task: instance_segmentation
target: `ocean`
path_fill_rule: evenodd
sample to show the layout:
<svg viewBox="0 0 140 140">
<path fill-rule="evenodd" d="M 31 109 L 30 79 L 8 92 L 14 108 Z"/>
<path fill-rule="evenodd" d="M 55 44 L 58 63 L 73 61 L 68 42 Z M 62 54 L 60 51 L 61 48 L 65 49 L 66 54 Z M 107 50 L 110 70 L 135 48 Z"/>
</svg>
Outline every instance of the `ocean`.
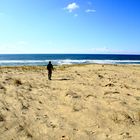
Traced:
<svg viewBox="0 0 140 140">
<path fill-rule="evenodd" d="M 125 55 L 119 54 L 121 55 L 115 54 L 0 54 L 0 66 L 25 66 L 23 65 L 30 66 L 46 66 L 48 63 L 48 61 L 52 61 L 53 66 L 54 65 L 73 64 L 111 64 L 136 64 L 140 65 L 140 55 Z"/>
</svg>

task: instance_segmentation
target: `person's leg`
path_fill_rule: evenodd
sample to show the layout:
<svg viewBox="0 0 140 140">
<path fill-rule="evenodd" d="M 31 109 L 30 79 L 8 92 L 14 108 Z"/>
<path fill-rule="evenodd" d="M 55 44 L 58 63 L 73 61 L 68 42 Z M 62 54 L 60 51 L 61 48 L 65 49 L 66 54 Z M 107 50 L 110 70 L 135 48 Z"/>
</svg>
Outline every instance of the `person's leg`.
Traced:
<svg viewBox="0 0 140 140">
<path fill-rule="evenodd" d="M 48 71 L 48 79 L 51 80 L 51 78 L 52 72 L 50 71 Z"/>
<path fill-rule="evenodd" d="M 48 74 L 48 81 L 49 79 L 50 75 L 49 77 L 49 71 Z"/>
<path fill-rule="evenodd" d="M 51 80 L 51 72 L 49 75 L 49 80 Z"/>
</svg>

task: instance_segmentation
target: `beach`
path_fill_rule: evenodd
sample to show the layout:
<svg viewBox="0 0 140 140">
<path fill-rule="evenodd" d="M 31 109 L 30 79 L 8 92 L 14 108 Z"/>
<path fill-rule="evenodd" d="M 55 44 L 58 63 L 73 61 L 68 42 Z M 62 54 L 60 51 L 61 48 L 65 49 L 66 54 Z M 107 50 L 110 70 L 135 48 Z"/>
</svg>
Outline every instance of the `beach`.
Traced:
<svg viewBox="0 0 140 140">
<path fill-rule="evenodd" d="M 0 140 L 139 140 L 140 138 L 140 65 L 115 65 L 91 64 L 89 65 L 69 65 L 57 66 L 53 72 L 52 80 L 48 80 L 46 67 L 42 66 L 34 66 L 0 67 Z"/>
</svg>

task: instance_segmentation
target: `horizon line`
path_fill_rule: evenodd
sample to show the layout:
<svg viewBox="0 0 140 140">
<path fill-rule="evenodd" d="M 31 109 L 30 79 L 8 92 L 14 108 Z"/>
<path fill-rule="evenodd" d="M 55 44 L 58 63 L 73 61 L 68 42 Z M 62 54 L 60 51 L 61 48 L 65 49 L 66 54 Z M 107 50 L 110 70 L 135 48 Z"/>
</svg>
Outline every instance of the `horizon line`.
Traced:
<svg viewBox="0 0 140 140">
<path fill-rule="evenodd" d="M 140 53 L 136 54 L 137 53 L 0 53 L 0 55 L 42 55 L 40 54 L 45 55 L 52 55 L 50 54 L 55 55 L 59 55 L 63 54 L 68 55 L 83 55 L 81 54 L 86 55 L 140 55 Z"/>
</svg>

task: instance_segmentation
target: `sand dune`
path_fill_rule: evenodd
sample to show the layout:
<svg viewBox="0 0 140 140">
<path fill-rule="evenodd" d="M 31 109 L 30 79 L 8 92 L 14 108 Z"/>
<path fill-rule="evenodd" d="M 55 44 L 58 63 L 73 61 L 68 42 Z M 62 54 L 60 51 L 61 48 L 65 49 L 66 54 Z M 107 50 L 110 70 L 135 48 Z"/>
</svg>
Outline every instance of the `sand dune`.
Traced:
<svg viewBox="0 0 140 140">
<path fill-rule="evenodd" d="M 45 67 L 0 67 L 0 140 L 124 140 L 140 140 L 140 66 L 128 65 L 77 65 L 56 67 L 51 81 L 47 81 L 47 72 Z"/>
</svg>

